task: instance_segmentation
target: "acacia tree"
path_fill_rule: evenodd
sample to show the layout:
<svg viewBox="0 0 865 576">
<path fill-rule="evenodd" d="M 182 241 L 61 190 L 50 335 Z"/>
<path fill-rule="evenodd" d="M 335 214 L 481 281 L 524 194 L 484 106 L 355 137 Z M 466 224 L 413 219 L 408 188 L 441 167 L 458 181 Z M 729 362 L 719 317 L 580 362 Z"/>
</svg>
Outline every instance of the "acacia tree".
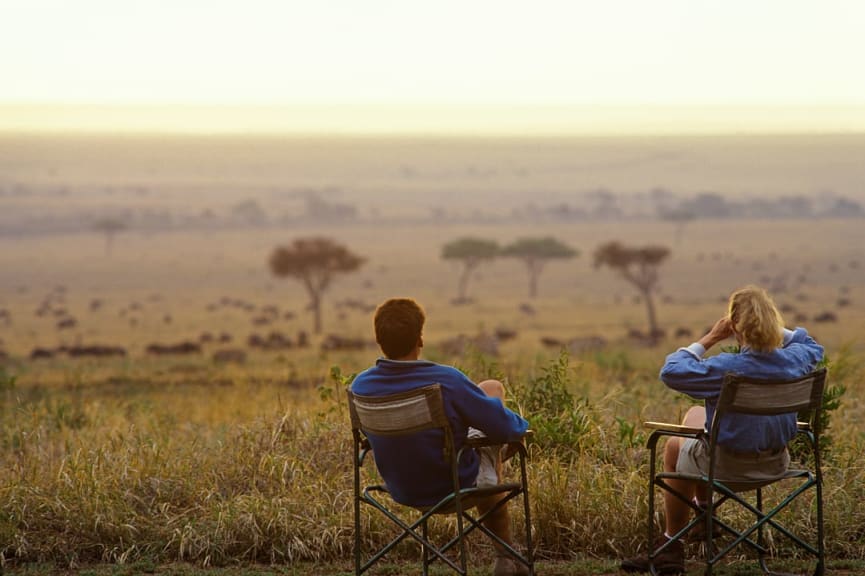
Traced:
<svg viewBox="0 0 865 576">
<path fill-rule="evenodd" d="M 458 294 L 457 301 L 462 302 L 467 301 L 467 290 L 469 281 L 474 271 L 484 262 L 490 261 L 499 255 L 500 250 L 497 242 L 490 240 L 472 237 L 465 237 L 450 242 L 443 247 L 442 254 L 442 259 L 460 261 L 463 268 L 458 280 Z"/>
<path fill-rule="evenodd" d="M 621 276 L 636 287 L 639 291 L 646 305 L 649 327 L 649 339 L 653 342 L 657 340 L 661 333 L 657 323 L 656 312 L 652 295 L 657 286 L 658 278 L 658 268 L 663 261 L 669 257 L 671 251 L 667 248 L 662 246 L 628 247 L 616 241 L 612 241 L 598 247 L 594 254 L 594 264 L 595 268 L 606 266 L 619 272 Z"/>
<path fill-rule="evenodd" d="M 336 275 L 356 271 L 366 260 L 351 252 L 348 248 L 329 239 L 312 237 L 295 239 L 290 247 L 276 247 L 269 258 L 270 271 L 277 277 L 290 277 L 299 280 L 303 285 L 310 299 L 310 307 L 314 313 L 314 333 L 321 333 L 322 324 L 321 317 L 321 306 L 323 294 L 328 289 Z"/>
<path fill-rule="evenodd" d="M 120 219 L 111 217 L 105 217 L 95 220 L 92 224 L 92 228 L 105 236 L 105 255 L 110 256 L 112 252 L 113 244 L 116 234 L 127 229 L 127 223 Z"/>
<path fill-rule="evenodd" d="M 529 298 L 535 298 L 537 294 L 537 286 L 539 277 L 545 266 L 549 261 L 557 259 L 569 259 L 577 256 L 578 252 L 555 238 L 551 237 L 541 238 L 523 238 L 510 245 L 506 246 L 501 252 L 502 256 L 517 258 L 523 261 L 526 266 L 529 277 Z"/>
</svg>

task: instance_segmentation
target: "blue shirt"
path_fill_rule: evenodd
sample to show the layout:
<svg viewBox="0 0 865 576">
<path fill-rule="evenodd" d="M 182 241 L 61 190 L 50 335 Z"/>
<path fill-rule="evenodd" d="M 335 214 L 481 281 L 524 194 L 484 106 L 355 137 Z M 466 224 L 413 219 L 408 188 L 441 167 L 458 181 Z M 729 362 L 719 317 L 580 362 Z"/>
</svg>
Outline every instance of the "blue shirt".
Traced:
<svg viewBox="0 0 865 576">
<path fill-rule="evenodd" d="M 725 375 L 731 372 L 758 379 L 791 379 L 803 376 L 814 370 L 817 364 L 823 357 L 823 348 L 801 327 L 793 331 L 785 330 L 783 346 L 766 353 L 744 348 L 738 353 L 722 353 L 705 359 L 701 358 L 705 350 L 699 342 L 678 350 L 668 356 L 660 374 L 661 380 L 669 387 L 697 399 L 705 399 L 706 415 L 706 430 L 710 427 Z M 722 422 L 718 437 L 718 444 L 738 452 L 753 452 L 782 449 L 797 432 L 796 413 L 773 416 L 731 414 Z"/>
<path fill-rule="evenodd" d="M 380 358 L 374 366 L 358 374 L 351 386 L 352 392 L 359 395 L 378 396 L 408 391 L 436 383 L 441 386 L 445 412 L 453 430 L 455 451 L 459 451 L 465 442 L 469 425 L 480 430 L 495 443 L 504 443 L 517 440 L 523 436 L 528 426 L 527 420 L 503 406 L 501 400 L 488 396 L 464 374 L 455 368 L 421 360 L 413 361 L 398 361 Z M 453 490 L 450 465 L 443 455 L 444 438 L 441 430 L 428 430 L 405 436 L 369 436 L 376 464 L 391 496 L 398 502 L 412 506 L 428 506 L 434 504 Z M 472 486 L 478 473 L 479 461 L 474 450 L 465 450 L 459 463 L 460 486 L 465 487 Z"/>
</svg>

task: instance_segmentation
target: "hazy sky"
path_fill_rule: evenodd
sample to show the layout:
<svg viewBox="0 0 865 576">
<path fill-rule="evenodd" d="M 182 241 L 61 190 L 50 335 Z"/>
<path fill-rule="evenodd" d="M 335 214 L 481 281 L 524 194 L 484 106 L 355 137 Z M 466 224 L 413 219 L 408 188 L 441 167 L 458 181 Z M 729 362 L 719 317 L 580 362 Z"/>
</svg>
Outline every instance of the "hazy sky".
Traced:
<svg viewBox="0 0 865 576">
<path fill-rule="evenodd" d="M 199 121 L 257 125 L 234 106 L 288 107 L 297 113 L 273 112 L 279 123 L 310 129 L 422 127 L 429 125 L 469 126 L 481 120 L 493 126 L 581 124 L 598 108 L 613 110 L 610 122 L 640 123 L 640 109 L 665 110 L 673 123 L 718 122 L 719 109 L 739 109 L 731 117 L 783 128 L 865 129 L 865 2 L 858 0 L 519 0 L 0 0 L 0 104 L 15 104 L 0 113 L 0 127 L 39 121 L 32 104 L 147 105 L 153 123 L 189 121 L 198 105 L 233 107 L 198 109 Z M 123 124 L 123 113 L 102 117 L 95 108 L 75 108 L 43 116 L 42 122 Z"/>
</svg>

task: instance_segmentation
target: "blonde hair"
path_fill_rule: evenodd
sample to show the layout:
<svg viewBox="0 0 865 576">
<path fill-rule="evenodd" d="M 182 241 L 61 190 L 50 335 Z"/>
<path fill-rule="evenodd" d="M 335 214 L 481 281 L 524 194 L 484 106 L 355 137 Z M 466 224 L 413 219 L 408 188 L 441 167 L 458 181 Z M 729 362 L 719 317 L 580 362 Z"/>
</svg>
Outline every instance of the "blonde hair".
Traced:
<svg viewBox="0 0 865 576">
<path fill-rule="evenodd" d="M 757 286 L 749 285 L 734 292 L 729 298 L 729 315 L 734 329 L 741 337 L 744 343 L 759 352 L 768 352 L 781 346 L 783 339 L 783 332 L 784 322 L 772 299 L 765 290 Z"/>
</svg>

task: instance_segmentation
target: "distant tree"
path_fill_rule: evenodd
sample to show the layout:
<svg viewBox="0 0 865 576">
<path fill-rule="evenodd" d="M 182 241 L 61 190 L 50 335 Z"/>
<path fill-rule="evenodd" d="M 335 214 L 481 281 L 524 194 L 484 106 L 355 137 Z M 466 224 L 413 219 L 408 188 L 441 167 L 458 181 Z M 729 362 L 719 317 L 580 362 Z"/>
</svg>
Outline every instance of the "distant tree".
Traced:
<svg viewBox="0 0 865 576">
<path fill-rule="evenodd" d="M 456 260 L 462 262 L 463 269 L 458 280 L 458 301 L 463 302 L 467 301 L 467 290 L 469 281 L 474 271 L 484 262 L 493 260 L 501 252 L 496 241 L 471 237 L 464 237 L 444 245 L 442 252 L 442 258 L 446 260 Z"/>
<path fill-rule="evenodd" d="M 306 196 L 305 203 L 306 219 L 311 221 L 326 222 L 343 222 L 356 219 L 357 215 L 357 209 L 355 205 L 327 201 L 316 193 L 312 192 Z"/>
<path fill-rule="evenodd" d="M 741 206 L 733 202 L 729 202 L 725 197 L 718 193 L 710 192 L 704 192 L 698 194 L 683 207 L 695 215 L 695 217 L 710 219 L 720 219 L 734 217 L 741 214 Z"/>
<path fill-rule="evenodd" d="M 595 268 L 606 266 L 619 272 L 621 276 L 636 287 L 639 291 L 646 305 L 649 327 L 649 338 L 655 342 L 661 333 L 657 323 L 656 311 L 653 300 L 653 292 L 657 286 L 658 280 L 658 266 L 670 256 L 670 250 L 664 246 L 627 247 L 616 241 L 612 241 L 598 247 L 594 254 L 594 264 Z"/>
<path fill-rule="evenodd" d="M 673 223 L 674 227 L 674 238 L 676 245 L 680 244 L 686 225 L 696 218 L 695 214 L 691 211 L 685 208 L 676 208 L 663 211 L 660 214 L 661 218 L 666 221 Z"/>
<path fill-rule="evenodd" d="M 266 213 L 257 200 L 251 199 L 245 199 L 231 207 L 231 212 L 234 217 L 242 223 L 255 226 L 266 223 L 267 217 Z"/>
<path fill-rule="evenodd" d="M 587 195 L 594 206 L 591 213 L 594 218 L 601 219 L 615 219 L 620 218 L 623 214 L 622 210 L 619 206 L 617 196 L 612 192 L 604 188 L 599 188 L 588 193 Z"/>
<path fill-rule="evenodd" d="M 290 277 L 299 280 L 303 285 L 310 299 L 310 307 L 314 313 L 314 331 L 317 335 L 322 329 L 321 312 L 322 297 L 336 275 L 349 273 L 355 271 L 364 263 L 365 259 L 353 253 L 346 247 L 337 243 L 329 238 L 296 238 L 290 247 L 277 247 L 272 253 L 269 260 L 270 271 L 277 277 Z"/>
<path fill-rule="evenodd" d="M 557 259 L 569 259 L 577 256 L 578 252 L 555 238 L 551 237 L 541 238 L 522 238 L 502 249 L 501 255 L 506 257 L 519 258 L 526 266 L 529 277 L 529 298 L 535 298 L 537 294 L 537 286 L 539 277 L 544 267 L 549 261 Z"/>
<path fill-rule="evenodd" d="M 854 200 L 844 197 L 835 198 L 833 205 L 822 215 L 829 217 L 848 218 L 853 218 L 865 216 L 865 211 L 860 203 Z"/>
<path fill-rule="evenodd" d="M 119 218 L 107 217 L 96 219 L 92 224 L 92 228 L 105 236 L 105 255 L 110 256 L 112 252 L 114 239 L 117 234 L 127 229 L 127 223 Z"/>
<path fill-rule="evenodd" d="M 670 209 L 676 198 L 672 192 L 662 187 L 653 187 L 648 193 L 650 200 L 654 206 L 656 213 L 660 214 Z"/>
</svg>

